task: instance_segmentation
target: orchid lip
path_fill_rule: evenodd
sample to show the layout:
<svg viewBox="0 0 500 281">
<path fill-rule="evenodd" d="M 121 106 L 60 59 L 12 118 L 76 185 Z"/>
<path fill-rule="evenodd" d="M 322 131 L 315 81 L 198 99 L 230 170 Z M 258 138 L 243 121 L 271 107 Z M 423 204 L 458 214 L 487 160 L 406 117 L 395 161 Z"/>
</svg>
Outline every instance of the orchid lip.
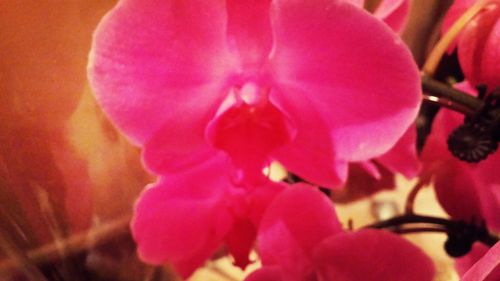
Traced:
<svg viewBox="0 0 500 281">
<path fill-rule="evenodd" d="M 269 154 L 276 149 L 292 141 L 294 136 L 294 130 L 285 113 L 273 104 L 270 98 L 270 87 L 262 86 L 258 83 L 251 81 L 230 89 L 226 99 L 222 103 L 217 112 L 206 128 L 205 136 L 215 148 L 222 150 L 230 156 L 236 168 L 236 174 L 239 182 L 252 178 L 251 182 L 260 182 L 265 177 L 261 170 L 270 162 Z"/>
</svg>

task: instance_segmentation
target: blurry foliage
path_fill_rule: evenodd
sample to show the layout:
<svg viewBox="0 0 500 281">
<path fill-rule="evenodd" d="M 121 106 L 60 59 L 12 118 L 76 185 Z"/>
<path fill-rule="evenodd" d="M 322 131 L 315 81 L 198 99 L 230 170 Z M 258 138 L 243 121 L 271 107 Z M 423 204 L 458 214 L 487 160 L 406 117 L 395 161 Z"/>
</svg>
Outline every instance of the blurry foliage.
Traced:
<svg viewBox="0 0 500 281">
<path fill-rule="evenodd" d="M 48 244 L 65 245 L 61 241 L 75 234 L 83 233 L 93 226 L 125 214 L 130 214 L 134 199 L 151 178 L 140 165 L 139 150 L 133 147 L 117 133 L 98 108 L 87 85 L 86 68 L 93 30 L 105 12 L 115 4 L 115 0 L 73 0 L 69 1 L 47 0 L 11 0 L 0 2 L 0 228 L 1 241 L 0 258 L 12 258 L 25 267 L 23 271 L 37 271 L 22 262 L 26 260 L 26 254 Z M 72 274 L 85 276 L 81 261 L 99 255 L 100 247 L 58 261 L 53 264 L 38 264 L 39 269 L 52 280 L 78 280 Z M 140 264 L 134 254 L 135 248 L 129 237 L 122 245 L 129 268 L 139 267 L 142 273 L 146 267 Z M 12 276 L 0 268 L 0 280 Z M 62 257 L 69 249 L 59 248 L 57 253 Z M 130 277 L 119 280 L 135 280 Z"/>
</svg>

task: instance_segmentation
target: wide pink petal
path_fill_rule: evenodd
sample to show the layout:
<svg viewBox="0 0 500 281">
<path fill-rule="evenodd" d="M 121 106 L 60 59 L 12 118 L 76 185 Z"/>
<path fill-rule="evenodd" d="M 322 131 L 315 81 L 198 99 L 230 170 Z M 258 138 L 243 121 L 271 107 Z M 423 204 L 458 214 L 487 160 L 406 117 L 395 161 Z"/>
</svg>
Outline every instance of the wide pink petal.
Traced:
<svg viewBox="0 0 500 281">
<path fill-rule="evenodd" d="M 187 126 L 178 126 L 180 122 L 170 123 L 168 122 L 152 136 L 150 140 L 145 143 L 142 152 L 142 157 L 144 164 L 151 172 L 162 175 L 163 174 L 175 173 L 192 167 L 206 160 L 216 157 L 222 153 L 206 143 L 204 139 L 196 138 L 191 135 L 195 130 L 203 130 L 203 124 L 199 123 L 200 128 L 196 128 Z M 180 115 L 179 119 L 183 118 L 184 115 Z"/>
<path fill-rule="evenodd" d="M 253 272 L 247 277 L 243 280 L 246 281 L 278 281 L 283 280 L 281 277 L 281 269 L 277 266 L 265 266 Z"/>
<path fill-rule="evenodd" d="M 383 0 L 377 8 L 374 13 L 374 15 L 381 19 L 389 25 L 394 31 L 399 32 L 402 30 L 407 21 L 409 12 L 410 2 L 407 0 Z"/>
<path fill-rule="evenodd" d="M 275 31 L 275 48 L 272 54 L 272 69 L 277 85 L 291 103 L 300 104 L 311 104 L 329 130 L 336 159 L 343 161 L 361 161 L 375 157 L 389 150 L 403 134 L 415 118 L 420 102 L 420 88 L 418 70 L 409 51 L 398 37 L 387 26 L 357 7 L 342 1 L 314 0 L 305 2 L 301 1 L 275 1 L 272 11 L 272 20 Z M 316 119 L 312 118 L 308 125 L 314 128 Z"/>
<path fill-rule="evenodd" d="M 102 21 L 96 31 L 92 48 L 88 73 L 90 82 L 100 105 L 113 122 L 136 144 L 145 144 L 159 129 L 164 130 L 179 139 L 178 143 L 174 141 L 165 144 L 174 146 L 183 141 L 190 140 L 183 146 L 186 151 L 189 144 L 195 149 L 204 143 L 204 128 L 217 109 L 224 96 L 224 82 L 229 66 L 236 62 L 226 48 L 226 9 L 223 1 L 209 0 L 176 1 L 168 0 L 122 0 Z M 178 128 L 191 128 L 185 130 Z"/>
<path fill-rule="evenodd" d="M 400 173 L 404 175 L 408 179 L 412 178 L 416 176 L 420 168 L 420 162 L 418 158 L 416 144 L 417 136 L 416 127 L 414 123 L 405 133 L 399 140 L 393 148 L 381 156 L 375 159 L 377 162 L 383 165 L 387 168 L 394 173 Z"/>
<path fill-rule="evenodd" d="M 227 6 L 228 22 L 227 26 L 228 46 L 239 54 L 240 62 L 241 66 L 247 70 L 252 68 L 257 69 L 261 67 L 265 62 L 272 47 L 272 33 L 271 24 L 269 16 L 269 12 L 271 0 L 255 0 L 251 1 L 233 0 L 226 1 Z"/>
<path fill-rule="evenodd" d="M 152 185 L 144 191 L 135 207 L 134 217 L 131 224 L 133 236 L 137 243 L 139 256 L 146 262 L 154 264 L 169 262 L 173 263 L 179 273 L 186 278 L 193 270 L 200 266 L 216 249 L 229 231 L 232 224 L 232 218 L 227 210 L 224 195 L 228 187 L 227 177 L 220 174 L 226 166 L 223 162 L 211 161 L 187 172 L 161 178 L 159 182 Z"/>
<path fill-rule="evenodd" d="M 500 50 L 498 47 L 500 44 L 500 2 L 489 6 L 472 20 L 462 31 L 460 40 L 458 43 L 458 53 L 459 61 L 465 76 L 473 85 L 482 84 L 489 86 L 491 90 L 496 87 L 500 86 L 500 65 L 494 62 L 500 61 Z"/>
<path fill-rule="evenodd" d="M 333 236 L 325 240 L 317 247 L 314 255 L 314 259 L 317 270 L 318 280 L 326 281 L 330 280 L 341 281 L 356 281 L 360 280 L 373 281 L 384 281 L 388 280 L 395 281 L 418 281 L 433 280 L 435 270 L 431 259 L 425 255 L 423 251 L 403 238 L 395 234 L 380 230 L 362 230 L 354 233 L 347 232 Z"/>
<path fill-rule="evenodd" d="M 332 204 L 326 196 L 311 186 L 300 184 L 291 187 L 278 195 L 269 207 L 262 220 L 258 233 L 258 249 L 264 265 L 278 264 L 282 266 L 287 276 L 308 276 L 312 273 L 313 267 L 311 260 L 313 251 L 317 244 L 327 237 L 335 234 L 341 231 L 341 226 L 337 218 Z"/>
<path fill-rule="evenodd" d="M 493 281 L 500 280 L 500 244 L 498 241 L 472 268 L 467 271 L 461 280 L 464 281 Z"/>
</svg>

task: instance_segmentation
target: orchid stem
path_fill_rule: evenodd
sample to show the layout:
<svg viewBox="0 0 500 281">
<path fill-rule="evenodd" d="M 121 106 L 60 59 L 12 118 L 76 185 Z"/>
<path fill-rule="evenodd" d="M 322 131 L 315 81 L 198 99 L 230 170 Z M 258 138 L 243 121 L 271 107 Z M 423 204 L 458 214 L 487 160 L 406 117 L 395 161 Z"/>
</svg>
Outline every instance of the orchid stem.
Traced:
<svg viewBox="0 0 500 281">
<path fill-rule="evenodd" d="M 437 227 L 416 227 L 412 228 L 397 228 L 391 231 L 394 233 L 403 234 L 409 234 L 426 232 L 426 233 L 430 232 L 445 233 L 448 231 L 444 228 Z"/>
<path fill-rule="evenodd" d="M 431 101 L 443 106 L 460 112 L 467 115 L 473 115 L 481 110 L 484 106 L 484 102 L 466 93 L 456 89 L 444 83 L 438 81 L 426 75 L 422 75 L 422 89 L 424 93 L 424 100 Z M 427 94 L 430 93 L 431 95 Z"/>
<path fill-rule="evenodd" d="M 472 6 L 455 22 L 444 36 L 437 43 L 432 50 L 423 66 L 423 71 L 426 75 L 433 76 L 440 62 L 442 57 L 445 53 L 448 48 L 468 22 L 472 19 L 488 4 L 488 0 L 480 0 Z"/>
<path fill-rule="evenodd" d="M 405 215 L 399 216 L 363 227 L 365 229 L 369 228 L 380 229 L 388 229 L 394 232 L 399 233 L 434 232 L 439 232 L 448 233 L 465 228 L 484 230 L 483 234 L 477 238 L 478 241 L 490 247 L 496 244 L 500 239 L 492 233 L 488 232 L 484 227 L 473 224 L 465 224 L 461 221 L 447 220 L 449 219 L 413 214 L 407 214 Z M 433 227 L 409 228 L 404 226 L 409 224 L 422 224 L 433 225 Z"/>
<path fill-rule="evenodd" d="M 413 214 L 414 212 L 414 204 L 417 196 L 419 192 L 425 184 L 424 183 L 422 180 L 419 180 L 412 189 L 408 195 L 405 206 L 405 213 L 409 215 Z"/>
<path fill-rule="evenodd" d="M 473 114 L 471 111 L 464 107 L 456 104 L 448 100 L 436 97 L 437 96 L 431 96 L 424 94 L 423 97 L 423 101 L 429 104 L 432 104 L 441 107 L 449 109 L 462 114 L 465 115 L 469 116 Z"/>
</svg>

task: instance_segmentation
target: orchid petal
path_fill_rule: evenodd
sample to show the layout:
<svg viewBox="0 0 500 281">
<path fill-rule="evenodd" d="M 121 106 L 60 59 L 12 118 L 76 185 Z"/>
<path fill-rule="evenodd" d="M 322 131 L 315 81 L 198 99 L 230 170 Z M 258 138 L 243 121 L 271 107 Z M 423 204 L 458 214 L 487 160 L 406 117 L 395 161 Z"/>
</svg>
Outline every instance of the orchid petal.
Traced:
<svg viewBox="0 0 500 281">
<path fill-rule="evenodd" d="M 224 239 L 224 241 L 234 259 L 234 264 L 243 269 L 250 263 L 249 254 L 253 248 L 257 232 L 257 228 L 260 224 L 263 214 L 274 199 L 285 188 L 285 184 L 268 181 L 267 183 L 251 190 L 233 189 L 231 194 L 226 195 L 225 202 L 226 206 L 235 219 L 231 230 Z"/>
<path fill-rule="evenodd" d="M 470 221 L 475 218 L 482 218 L 480 194 L 477 192 L 474 179 L 474 175 L 471 173 L 466 164 L 459 163 L 458 161 L 451 161 L 440 167 L 440 168 L 435 174 L 435 188 L 437 199 L 441 205 L 449 215 L 456 219 Z"/>
<path fill-rule="evenodd" d="M 392 28 L 396 32 L 400 32 L 404 26 L 407 20 L 409 11 L 409 0 L 381 0 L 374 12 L 373 15 L 382 20 Z M 352 4 L 357 7 L 364 8 L 371 10 L 366 4 L 364 0 L 342 0 Z"/>
<path fill-rule="evenodd" d="M 376 281 L 383 281 L 388 280 L 399 281 L 418 281 L 433 280 L 434 272 L 434 267 L 431 259 L 423 253 L 420 249 L 404 239 L 395 234 L 380 230 L 362 230 L 354 233 L 346 233 L 338 234 L 327 239 L 317 246 L 314 256 L 315 263 L 317 267 L 318 280 L 355 281 L 359 280 Z"/>
<path fill-rule="evenodd" d="M 377 156 L 389 150 L 404 133 L 416 116 L 420 100 L 420 88 L 418 70 L 409 51 L 398 37 L 384 24 L 349 3 L 327 0 L 303 1 L 276 1 L 272 13 L 273 25 L 275 29 L 275 47 L 271 61 L 276 81 L 282 89 L 286 89 L 287 98 L 294 103 L 311 103 L 328 127 L 333 143 L 336 158 L 341 161 L 363 161 Z M 310 126 L 317 126 L 310 121 Z"/>
<path fill-rule="evenodd" d="M 402 30 L 408 18 L 409 8 L 409 0 L 383 0 L 380 4 L 375 11 L 374 15 L 381 19 L 391 27 L 394 31 L 399 32 Z"/>
<path fill-rule="evenodd" d="M 481 211 L 482 217 L 486 222 L 489 228 L 496 231 L 500 230 L 500 216 L 498 215 L 500 212 L 500 187 L 499 180 L 496 180 L 496 183 L 485 181 L 476 183 L 476 190 L 478 193 L 481 204 Z M 500 155 L 497 154 L 496 161 L 489 161 L 490 163 L 495 165 L 494 168 L 497 169 L 500 162 Z M 477 177 L 480 178 L 482 173 L 487 169 L 485 169 L 486 163 L 478 173 Z M 491 171 L 495 171 L 491 168 L 488 173 L 493 174 Z"/>
<path fill-rule="evenodd" d="M 124 0 L 119 3 L 103 20 L 96 30 L 89 68 L 89 78 L 99 103 L 109 117 L 134 143 L 141 145 L 147 142 L 161 129 L 166 130 L 182 140 L 190 139 L 189 144 L 196 148 L 204 144 L 204 127 L 213 115 L 224 96 L 223 84 L 229 68 L 235 61 L 226 48 L 226 35 L 224 31 L 226 22 L 226 10 L 223 1 L 174 1 L 154 0 L 140 1 Z M 180 136 L 175 133 L 177 128 L 192 128 L 181 132 L 186 135 Z"/>
<path fill-rule="evenodd" d="M 410 179 L 416 176 L 420 169 L 420 164 L 417 153 L 417 147 L 416 143 L 417 137 L 416 127 L 414 123 L 405 133 L 399 140 L 393 148 L 381 156 L 376 159 L 377 162 L 383 165 L 387 168 L 394 173 L 399 173 L 403 174 L 406 178 Z"/>
<path fill-rule="evenodd" d="M 464 276 L 463 275 L 462 281 L 491 281 L 500 280 L 500 244 L 498 241 L 472 268 L 468 270 Z"/>
<path fill-rule="evenodd" d="M 458 44 L 458 51 L 459 61 L 465 76 L 473 85 L 484 84 L 490 87 L 491 90 L 500 86 L 500 65 L 494 62 L 500 61 L 500 51 L 498 47 L 500 44 L 500 4 L 492 4 L 484 11 L 475 17 L 464 29 L 461 34 L 461 38 Z"/>
<path fill-rule="evenodd" d="M 221 153 L 211 146 L 205 143 L 204 139 L 191 136 L 194 131 L 204 131 L 203 124 L 197 124 L 197 128 L 186 125 L 179 126 L 181 119 L 185 118 L 189 119 L 192 117 L 185 115 L 180 115 L 176 123 L 167 123 L 152 136 L 150 140 L 145 143 L 142 152 L 142 156 L 144 164 L 151 172 L 158 174 L 166 174 L 178 172 L 192 167 L 200 163 L 218 156 L 217 155 Z"/>
<path fill-rule="evenodd" d="M 408 178 L 412 178 L 416 176 L 420 168 L 420 163 L 417 156 L 416 145 L 416 128 L 413 124 L 391 150 L 381 156 L 370 161 L 352 163 L 349 168 L 349 175 L 344 189 L 332 192 L 332 197 L 335 202 L 348 202 L 372 195 L 374 193 L 386 189 L 395 189 L 394 173 L 401 173 Z"/>
<path fill-rule="evenodd" d="M 363 8 L 365 0 L 343 0 L 343 1 L 351 3 L 351 4 L 361 8 Z"/>
<path fill-rule="evenodd" d="M 133 236 L 138 245 L 138 250 L 140 258 L 148 263 L 157 264 L 168 262 L 173 263 L 179 273 L 185 277 L 189 276 L 195 268 L 199 267 L 216 249 L 229 231 L 233 222 L 226 209 L 224 201 L 224 195 L 228 185 L 227 178 L 218 174 L 225 166 L 224 162 L 218 162 L 211 161 L 187 172 L 163 177 L 155 184 L 145 190 L 136 205 L 134 217 L 131 224 Z"/>
<path fill-rule="evenodd" d="M 278 195 L 268 209 L 263 218 L 258 232 L 259 252 L 264 265 L 273 264 L 277 264 L 282 266 L 287 276 L 286 280 L 290 280 L 291 276 L 308 276 L 312 273 L 313 267 L 311 262 L 312 252 L 315 246 L 327 237 L 337 233 L 341 231 L 341 226 L 337 218 L 331 202 L 318 190 L 306 185 L 300 184 L 292 187 Z"/>
<path fill-rule="evenodd" d="M 259 68 L 265 63 L 272 47 L 272 32 L 269 14 L 270 4 L 271 0 L 256 0 L 252 1 L 228 0 L 227 4 L 228 24 L 227 29 L 229 46 L 235 48 L 239 55 L 241 66 L 245 68 Z"/>
</svg>

